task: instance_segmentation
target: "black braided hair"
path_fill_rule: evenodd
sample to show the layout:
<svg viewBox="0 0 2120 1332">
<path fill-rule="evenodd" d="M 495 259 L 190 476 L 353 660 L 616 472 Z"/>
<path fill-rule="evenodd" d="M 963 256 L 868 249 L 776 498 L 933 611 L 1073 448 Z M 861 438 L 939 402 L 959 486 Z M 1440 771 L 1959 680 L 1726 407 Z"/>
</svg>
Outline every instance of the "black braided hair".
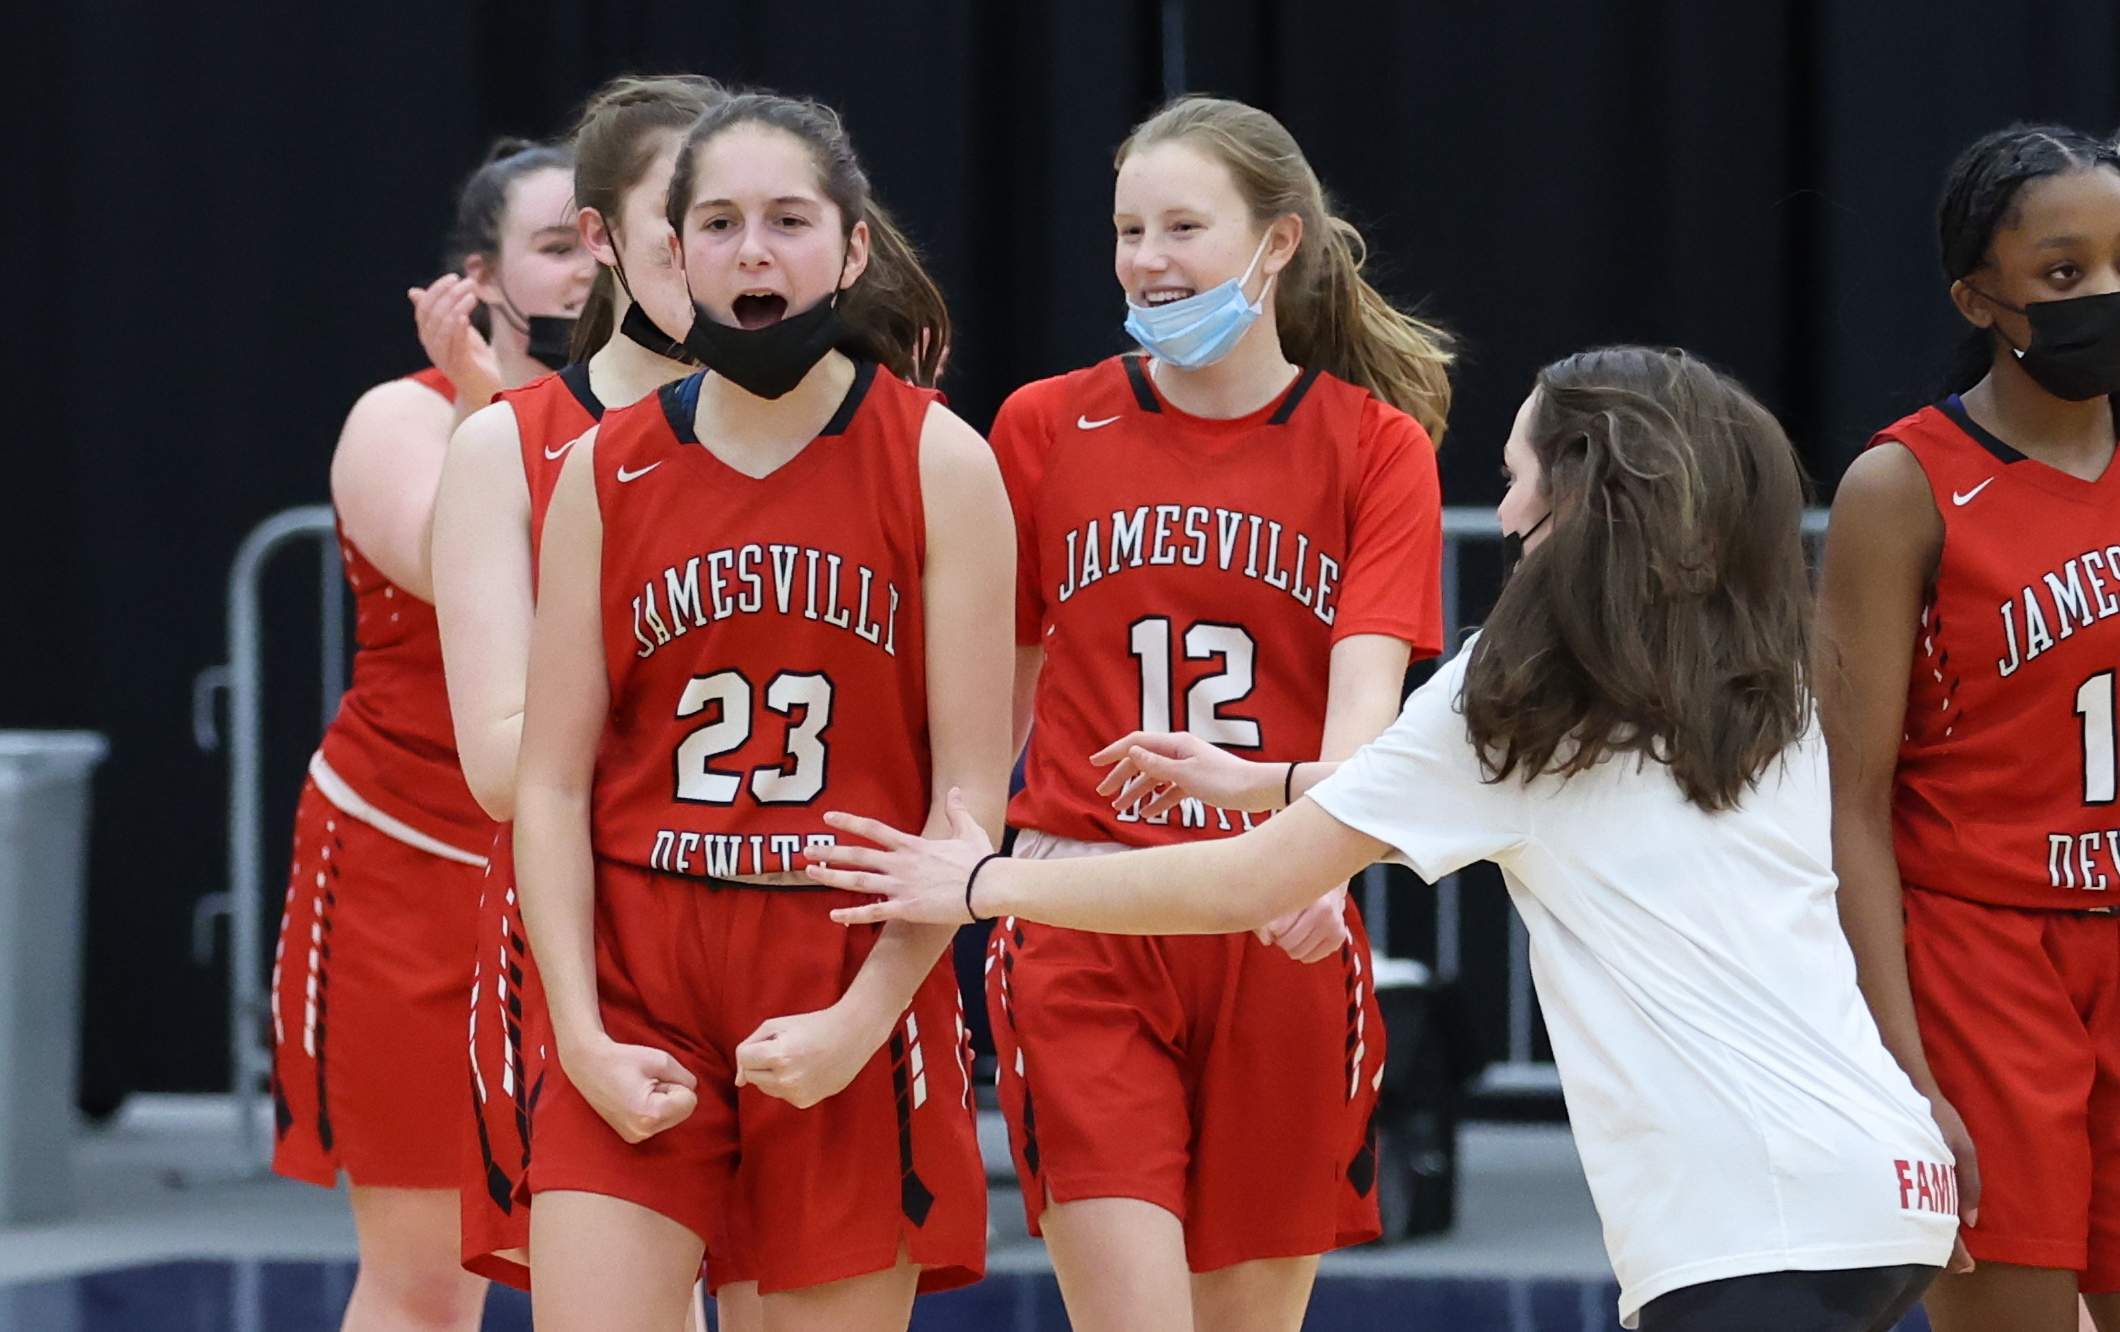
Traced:
<svg viewBox="0 0 2120 1332">
<path fill-rule="evenodd" d="M 2032 181 L 2103 167 L 2120 170 L 2120 148 L 2110 139 L 2093 136 L 2065 125 L 2017 123 L 1982 137 L 1963 152 L 1949 169 L 1937 211 L 1940 254 L 1945 279 L 1953 284 L 1988 265 L 1995 232 L 2012 224 L 2022 188 Z M 1976 385 L 1988 372 L 1994 355 L 1990 331 L 1974 328 L 1952 354 L 1943 375 L 1938 396 L 1962 392 Z"/>
</svg>

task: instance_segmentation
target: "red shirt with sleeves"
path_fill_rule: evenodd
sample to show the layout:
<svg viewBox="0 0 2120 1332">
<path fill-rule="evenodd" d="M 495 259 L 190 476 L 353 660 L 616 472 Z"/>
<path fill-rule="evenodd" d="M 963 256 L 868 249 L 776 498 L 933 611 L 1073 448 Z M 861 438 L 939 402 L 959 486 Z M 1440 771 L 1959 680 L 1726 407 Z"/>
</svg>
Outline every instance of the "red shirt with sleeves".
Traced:
<svg viewBox="0 0 2120 1332">
<path fill-rule="evenodd" d="M 1014 507 L 1018 534 L 1017 642 L 1044 647 L 1024 789 L 1009 806 L 1012 824 L 1076 839 L 1150 845 L 1242 831 L 1258 818 L 1192 803 L 1157 822 L 1115 810 L 1093 790 L 1102 774 L 1087 757 L 1132 729 L 1189 730 L 1248 757 L 1268 761 L 1315 760 L 1322 744 L 1332 647 L 1352 634 L 1382 634 L 1408 642 L 1417 658 L 1442 650 L 1440 489 L 1433 446 L 1414 419 L 1333 376 L 1306 370 L 1275 403 L 1228 421 L 1189 416 L 1161 400 L 1140 357 L 1128 356 L 1024 387 L 1003 404 L 990 436 Z"/>
</svg>

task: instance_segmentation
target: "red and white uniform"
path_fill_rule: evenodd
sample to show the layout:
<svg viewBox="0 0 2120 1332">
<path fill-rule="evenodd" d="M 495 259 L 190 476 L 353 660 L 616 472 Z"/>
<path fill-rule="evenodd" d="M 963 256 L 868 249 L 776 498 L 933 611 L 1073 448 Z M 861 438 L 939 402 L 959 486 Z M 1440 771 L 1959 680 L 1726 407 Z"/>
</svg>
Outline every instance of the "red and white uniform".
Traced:
<svg viewBox="0 0 2120 1332">
<path fill-rule="evenodd" d="M 604 418 L 595 450 L 595 479 L 603 527 L 604 638 L 612 699 L 593 790 L 598 988 L 606 1028 L 615 1040 L 667 1049 L 700 1077 L 700 1106 L 686 1121 L 637 1146 L 623 1143 L 552 1064 L 533 1127 L 532 1190 L 581 1189 L 630 1199 L 713 1239 L 739 1194 L 754 1222 L 756 1273 L 765 1294 L 890 1268 L 903 1247 L 923 1269 L 923 1290 L 965 1284 L 984 1271 L 985 1187 L 971 1112 L 968 1047 L 951 967 L 940 961 L 886 1044 L 845 1091 L 806 1111 L 734 1083 L 733 1049 L 766 1018 L 824 1008 L 843 995 L 879 931 L 835 926 L 827 912 L 862 899 L 803 886 L 801 850 L 834 837 L 820 817 L 829 808 L 865 814 L 904 828 L 922 825 L 931 799 L 921 582 L 926 521 L 918 471 L 920 434 L 933 397 L 864 361 L 842 407 L 813 443 L 764 479 L 730 469 L 691 435 L 699 376 Z M 756 875 L 788 875 L 792 883 L 735 883 Z"/>
<path fill-rule="evenodd" d="M 454 1188 L 459 1176 L 464 960 L 494 826 L 473 800 L 457 762 L 434 608 L 392 584 L 341 534 L 340 549 L 357 608 L 353 681 L 313 760 L 297 812 L 292 871 L 272 978 L 275 1049 L 273 1080 L 277 1124 L 274 1169 L 328 1187 L 342 1170 L 358 1185 Z M 430 369 L 410 378 L 453 402 L 454 388 Z"/>
<path fill-rule="evenodd" d="M 2120 673 L 2120 466 L 2088 482 L 2026 457 L 1972 421 L 1956 397 L 1902 419 L 1876 436 L 1909 448 L 1927 475 L 1945 534 L 1938 570 L 1919 628 L 1893 802 L 1895 845 L 1906 897 L 1906 952 L 1925 1049 L 1944 1094 L 1965 1118 L 1980 1156 L 1980 1223 L 1961 1232 L 1976 1260 L 2079 1269 L 2085 1292 L 2120 1291 L 2120 916 L 2120 806 L 2116 802 L 2116 673 Z"/>
<path fill-rule="evenodd" d="M 1319 758 L 1333 645 L 1353 634 L 1387 634 L 1429 657 L 1441 649 L 1439 489 L 1431 441 L 1413 419 L 1332 376 L 1306 370 L 1277 401 L 1242 419 L 1192 418 L 1161 400 L 1140 357 L 1125 357 L 1024 387 L 1004 405 L 992 432 L 1019 526 L 1018 643 L 1044 647 L 1023 789 L 1009 807 L 1019 855 L 1070 855 L 1239 834 L 1263 818 L 1192 802 L 1156 820 L 1110 808 L 1088 756 L 1133 729 L 1187 729 L 1247 757 L 1275 763 Z M 1314 1254 L 1379 1234 L 1368 1123 L 1385 1049 L 1359 916 L 1348 909 L 1354 941 L 1336 963 L 1300 964 L 1250 935 L 1125 939 L 1005 920 L 996 932 L 989 988 L 1011 1135 L 1033 1229 L 1046 1198 L 1136 1197 L 1165 1207 L 1183 1219 L 1195 1271 L 1260 1258 Z"/>
<path fill-rule="evenodd" d="M 512 825 L 501 825 L 493 840 L 479 898 L 469 1037 L 472 1100 L 471 1135 L 460 1189 L 462 1258 L 466 1269 L 527 1290 L 528 1194 L 520 1187 L 530 1154 L 530 1117 L 539 1094 L 550 1049 L 549 1021 L 541 981 L 528 947 L 513 875 Z M 586 363 L 578 363 L 498 396 L 514 413 L 530 506 L 529 531 L 534 571 L 544 518 L 572 443 L 598 423 L 605 410 L 591 388 Z"/>
</svg>

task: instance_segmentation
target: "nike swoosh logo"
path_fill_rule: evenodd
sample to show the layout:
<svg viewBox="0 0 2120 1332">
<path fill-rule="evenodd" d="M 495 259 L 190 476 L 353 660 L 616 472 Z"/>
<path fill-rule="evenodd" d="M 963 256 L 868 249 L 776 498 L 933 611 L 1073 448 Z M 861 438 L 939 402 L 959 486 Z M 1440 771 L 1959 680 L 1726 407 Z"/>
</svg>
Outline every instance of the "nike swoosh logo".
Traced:
<svg viewBox="0 0 2120 1332">
<path fill-rule="evenodd" d="M 1954 491 L 1952 497 L 1954 505 L 1963 506 L 1967 504 L 1991 483 L 1994 478 L 1990 477 L 1969 491 L 1961 493 Z"/>
<path fill-rule="evenodd" d="M 575 441 L 571 440 L 556 450 L 549 448 L 544 449 L 544 457 L 548 460 L 557 460 L 566 454 Z"/>
<path fill-rule="evenodd" d="M 1085 415 L 1079 415 L 1077 424 L 1079 429 L 1086 430 L 1091 430 L 1112 424 L 1121 418 L 1117 415 L 1097 421 L 1092 421 Z"/>
<path fill-rule="evenodd" d="M 616 472 L 617 480 L 623 484 L 642 477 L 663 464 L 659 461 L 635 471 L 629 472 L 621 465 Z"/>
</svg>

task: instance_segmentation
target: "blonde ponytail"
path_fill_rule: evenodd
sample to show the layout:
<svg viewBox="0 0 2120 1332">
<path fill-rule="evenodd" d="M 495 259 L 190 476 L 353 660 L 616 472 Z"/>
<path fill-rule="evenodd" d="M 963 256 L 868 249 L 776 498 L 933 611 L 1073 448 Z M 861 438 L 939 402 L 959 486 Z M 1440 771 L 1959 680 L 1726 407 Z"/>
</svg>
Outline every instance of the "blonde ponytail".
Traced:
<svg viewBox="0 0 2120 1332">
<path fill-rule="evenodd" d="M 1362 276 L 1368 249 L 1355 225 L 1336 215 L 1324 188 L 1288 131 L 1270 114 L 1235 100 L 1193 96 L 1174 101 L 1135 129 L 1116 154 L 1121 165 L 1134 150 L 1181 139 L 1211 154 L 1227 168 L 1254 219 L 1262 225 L 1291 214 L 1301 219 L 1304 233 L 1296 254 L 1276 284 L 1275 313 L 1284 354 L 1294 363 L 1333 374 L 1412 416 L 1439 445 L 1445 432 L 1453 393 L 1448 371 L 1457 358 L 1454 337 L 1441 326 L 1395 307 Z"/>
</svg>

